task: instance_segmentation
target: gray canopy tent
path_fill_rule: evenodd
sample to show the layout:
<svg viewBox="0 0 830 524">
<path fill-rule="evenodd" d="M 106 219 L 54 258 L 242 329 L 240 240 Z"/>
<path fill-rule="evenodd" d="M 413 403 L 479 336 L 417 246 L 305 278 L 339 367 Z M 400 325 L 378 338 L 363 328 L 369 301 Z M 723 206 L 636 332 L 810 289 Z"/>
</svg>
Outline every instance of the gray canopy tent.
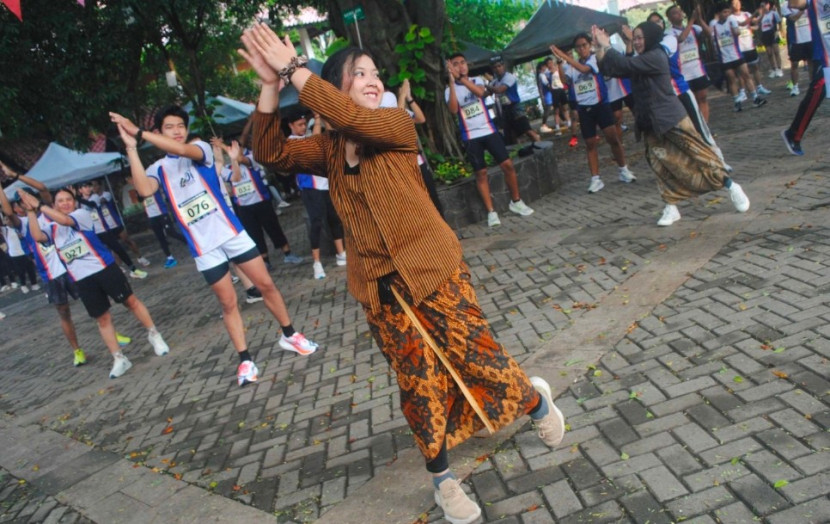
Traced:
<svg viewBox="0 0 830 524">
<path fill-rule="evenodd" d="M 507 61 L 514 64 L 526 62 L 537 58 L 551 54 L 549 47 L 553 44 L 565 48 L 571 47 L 573 38 L 578 34 L 584 32 L 589 33 L 592 25 L 596 25 L 605 29 L 610 33 L 618 31 L 622 25 L 628 23 L 625 18 L 577 6 L 551 2 L 543 2 L 539 8 L 524 28 L 510 42 L 501 54 Z"/>
</svg>

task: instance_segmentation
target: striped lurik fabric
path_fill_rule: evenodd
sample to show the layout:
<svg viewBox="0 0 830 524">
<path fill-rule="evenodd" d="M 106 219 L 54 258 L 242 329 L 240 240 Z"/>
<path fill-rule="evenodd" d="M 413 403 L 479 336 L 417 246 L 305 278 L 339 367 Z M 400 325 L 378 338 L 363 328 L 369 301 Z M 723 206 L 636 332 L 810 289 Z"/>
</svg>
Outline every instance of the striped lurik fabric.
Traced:
<svg viewBox="0 0 830 524">
<path fill-rule="evenodd" d="M 254 158 L 268 168 L 285 173 L 308 173 L 329 177 L 332 201 L 344 225 L 349 262 L 347 268 L 349 291 L 359 302 L 376 312 L 380 307 L 376 279 L 395 270 L 401 275 L 416 306 L 433 292 L 456 271 L 461 261 L 461 248 L 455 234 L 439 215 L 426 190 L 417 163 L 417 137 L 411 117 L 402 109 L 369 109 L 357 106 L 350 98 L 317 76 L 311 76 L 301 92 L 299 102 L 321 114 L 336 131 L 297 140 L 287 140 L 280 130 L 279 114 L 255 113 L 253 117 Z M 361 145 L 359 175 L 345 174 L 345 146 L 348 139 Z"/>
</svg>

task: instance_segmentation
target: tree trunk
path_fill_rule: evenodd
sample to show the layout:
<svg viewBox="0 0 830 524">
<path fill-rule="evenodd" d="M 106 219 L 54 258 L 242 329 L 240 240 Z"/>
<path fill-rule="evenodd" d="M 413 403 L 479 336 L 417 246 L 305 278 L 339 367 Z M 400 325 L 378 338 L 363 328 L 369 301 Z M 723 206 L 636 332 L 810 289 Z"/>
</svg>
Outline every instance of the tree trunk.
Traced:
<svg viewBox="0 0 830 524">
<path fill-rule="evenodd" d="M 411 24 L 429 28 L 436 41 L 426 47 L 421 64 L 426 73 L 426 90 L 430 99 L 419 101 L 427 118 L 426 126 L 421 134 L 426 147 L 445 156 L 461 157 L 462 153 L 457 134 L 457 127 L 444 99 L 444 90 L 447 84 L 443 58 L 441 54 L 441 42 L 446 21 L 445 5 L 443 0 L 424 0 L 403 3 L 398 0 L 360 0 L 366 19 L 358 21 L 363 47 L 371 51 L 378 61 L 378 66 L 386 79 L 398 73 L 398 56 L 394 50 L 396 45 L 403 42 Z M 350 40 L 356 46 L 358 42 L 354 24 L 344 25 L 343 12 L 355 8 L 355 0 L 329 0 L 329 21 L 336 34 Z"/>
</svg>

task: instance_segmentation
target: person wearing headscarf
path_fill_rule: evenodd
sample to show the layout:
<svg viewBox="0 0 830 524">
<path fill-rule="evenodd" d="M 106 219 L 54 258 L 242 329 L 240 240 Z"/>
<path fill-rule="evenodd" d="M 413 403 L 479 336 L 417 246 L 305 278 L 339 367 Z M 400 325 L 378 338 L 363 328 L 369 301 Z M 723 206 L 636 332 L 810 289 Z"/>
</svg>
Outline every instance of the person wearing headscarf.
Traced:
<svg viewBox="0 0 830 524">
<path fill-rule="evenodd" d="M 647 161 L 657 177 L 661 195 L 666 204 L 658 225 L 667 226 L 681 219 L 677 204 L 692 197 L 725 188 L 729 191 L 730 197 L 738 212 L 749 210 L 750 202 L 740 186 L 729 177 L 726 168 L 713 147 L 701 138 L 672 88 L 669 60 L 661 45 L 663 29 L 653 22 L 643 22 L 633 31 L 633 45 L 637 55 L 629 57 L 621 54 L 611 47 L 609 35 L 594 25 L 593 31 L 600 71 L 607 76 L 630 77 L 636 106 L 635 121 L 638 135 L 644 138 Z"/>
</svg>

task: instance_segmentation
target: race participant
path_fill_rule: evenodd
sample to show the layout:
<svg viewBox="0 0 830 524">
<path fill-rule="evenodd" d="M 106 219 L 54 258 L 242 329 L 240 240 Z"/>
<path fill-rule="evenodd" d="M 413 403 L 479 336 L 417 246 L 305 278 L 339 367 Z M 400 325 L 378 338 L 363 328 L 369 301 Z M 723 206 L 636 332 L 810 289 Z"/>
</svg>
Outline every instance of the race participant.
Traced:
<svg viewBox="0 0 830 524">
<path fill-rule="evenodd" d="M 743 57 L 756 86 L 757 92 L 764 95 L 772 93 L 762 85 L 759 65 L 760 59 L 756 49 L 753 34 L 753 27 L 757 27 L 760 17 L 754 17 L 751 13 L 742 11 L 741 0 L 732 0 L 732 8 L 733 14 L 738 22 L 740 31 L 739 40 L 739 47 Z M 742 101 L 745 100 L 745 94 L 742 90 Z"/>
<path fill-rule="evenodd" d="M 580 60 L 574 60 L 570 54 L 563 51 L 554 45 L 550 46 L 552 53 L 567 64 L 558 63 L 560 77 L 566 80 L 577 103 L 580 127 L 586 145 L 588 164 L 591 175 L 588 193 L 596 193 L 605 187 L 599 175 L 599 164 L 597 127 L 601 130 L 612 151 L 613 156 L 619 168 L 619 180 L 628 184 L 636 179 L 627 166 L 620 136 L 615 125 L 613 113 L 609 104 L 606 85 L 597 67 L 596 58 L 592 50 L 590 37 L 583 32 L 574 38 L 573 43 Z"/>
<path fill-rule="evenodd" d="M 488 86 L 489 90 L 494 93 L 501 109 L 503 124 L 508 142 L 512 143 L 525 134 L 534 143 L 540 141 L 538 133 L 533 130 L 525 113 L 518 90 L 518 81 L 512 73 L 506 71 L 504 61 L 499 55 L 491 59 L 494 77 Z"/>
<path fill-rule="evenodd" d="M 112 195 L 109 191 L 105 191 L 100 180 L 92 180 L 93 193 L 92 197 L 99 207 L 102 219 L 106 228 L 114 238 L 118 239 L 124 243 L 136 257 L 138 263 L 145 267 L 150 266 L 150 261 L 143 257 L 137 244 L 129 236 L 124 226 L 122 219 Z"/>
<path fill-rule="evenodd" d="M 81 208 L 89 212 L 93 222 L 93 228 L 95 233 L 104 245 L 122 261 L 130 269 L 129 276 L 133 278 L 142 279 L 147 278 L 147 273 L 136 267 L 129 255 L 119 241 L 118 238 L 110 233 L 102 219 L 102 211 L 99 204 L 100 200 L 98 196 L 94 194 L 91 182 L 87 181 L 80 184 L 78 192 L 77 200 Z"/>
<path fill-rule="evenodd" d="M 505 183 L 510 193 L 511 201 L 508 207 L 511 212 L 523 216 L 527 216 L 535 212 L 521 200 L 516 172 L 502 138 L 490 117 L 484 99 L 491 92 L 479 77 L 469 78 L 467 61 L 462 53 L 454 53 L 449 58 L 446 65 L 448 70 L 448 86 L 445 90 L 445 100 L 448 104 L 450 112 L 457 115 L 467 158 L 475 172 L 477 188 L 486 210 L 488 226 L 495 227 L 501 224 L 499 217 L 493 206 L 484 154 L 488 150 L 504 173 Z"/>
<path fill-rule="evenodd" d="M 536 65 L 536 81 L 541 103 L 543 108 L 543 114 L 540 129 L 540 133 L 553 133 L 554 129 L 549 127 L 547 123 L 550 113 L 553 112 L 553 99 L 550 84 L 549 71 L 545 61 L 543 60 Z M 558 126 L 558 118 L 557 121 L 557 128 Z"/>
<path fill-rule="evenodd" d="M 790 81 L 788 85 L 792 97 L 800 95 L 799 85 L 799 69 L 802 62 L 806 65 L 813 60 L 813 21 L 805 9 L 794 8 L 785 0 L 781 4 L 781 14 L 786 18 L 787 48 L 790 61 Z M 811 74 L 810 80 L 812 83 L 814 67 L 808 67 Z"/>
<path fill-rule="evenodd" d="M 155 114 L 155 127 L 159 132 L 144 131 L 129 120 L 116 113 L 109 113 L 112 122 L 116 124 L 126 149 L 135 188 L 141 196 L 149 197 L 162 187 L 193 255 L 198 269 L 214 292 L 222 307 L 223 321 L 240 360 L 237 370 L 237 379 L 240 386 L 257 381 L 259 372 L 248 350 L 245 332 L 229 270 L 229 262 L 234 262 L 250 279 L 263 296 L 265 304 L 282 328 L 282 334 L 278 342 L 280 347 L 307 356 L 315 352 L 318 346 L 293 328 L 282 296 L 271 278 L 256 246 L 244 229 L 223 195 L 223 183 L 216 173 L 212 148 L 201 140 L 187 143 L 189 115 L 178 106 L 171 106 Z M 137 142 L 141 139 L 145 140 L 168 154 L 144 170 L 137 150 Z"/>
<path fill-rule="evenodd" d="M 740 27 L 738 21 L 732 14 L 732 7 L 730 3 L 724 0 L 717 4 L 716 18 L 707 25 L 702 19 L 698 20 L 704 29 L 712 35 L 722 68 L 727 79 L 729 92 L 733 96 L 735 112 L 740 112 L 742 108 L 742 99 L 739 92 L 739 79 L 743 82 L 752 98 L 754 107 L 762 107 L 767 101 L 760 97 L 755 89 L 755 85 L 750 75 L 740 50 L 738 40 L 740 33 Z"/>
<path fill-rule="evenodd" d="M 167 238 L 170 237 L 175 239 L 184 244 L 188 244 L 179 230 L 173 227 L 169 220 L 167 206 L 161 191 L 157 191 L 152 195 L 148 197 L 143 197 L 141 201 L 149 221 L 150 226 L 166 258 L 164 265 L 165 268 L 171 268 L 177 266 L 178 262 L 172 254 L 170 248 Z M 130 174 L 125 178 L 128 184 L 133 185 L 132 176 Z"/>
<path fill-rule="evenodd" d="M 572 128 L 572 122 L 569 115 L 569 104 L 567 91 L 563 82 L 559 75 L 559 70 L 556 60 L 552 57 L 545 58 L 545 64 L 548 70 L 547 75 L 551 89 L 553 108 L 555 123 L 554 132 L 556 136 L 562 135 L 561 128 L 564 124 L 567 128 Z"/>
<path fill-rule="evenodd" d="M 812 38 L 814 43 L 811 82 L 807 92 L 798 109 L 793 121 L 788 129 L 782 131 L 782 137 L 790 153 L 800 156 L 804 154 L 801 145 L 801 141 L 816 111 L 828 94 L 826 82 L 830 76 L 830 3 L 811 0 L 790 0 L 789 7 L 795 9 L 806 10 L 812 27 Z"/>
<path fill-rule="evenodd" d="M 669 31 L 677 38 L 680 67 L 680 71 L 690 89 L 693 93 L 703 119 L 708 123 L 709 117 L 709 106 L 707 96 L 707 91 L 711 83 L 700 55 L 700 39 L 704 29 L 694 22 L 703 18 L 699 6 L 693 11 L 692 17 L 684 28 L 683 23 L 685 15 L 679 6 L 673 5 L 666 10 L 666 15 L 671 25 Z"/>
<path fill-rule="evenodd" d="M 148 331 L 148 339 L 157 356 L 169 354 L 169 348 L 156 327 L 146 307 L 133 293 L 126 278 L 118 268 L 112 255 L 94 232 L 93 220 L 89 212 L 78 208 L 74 193 L 65 188 L 55 192 L 54 207 L 40 203 L 37 198 L 22 190 L 18 190 L 22 205 L 26 208 L 29 228 L 32 238 L 39 243 L 53 244 L 68 273 L 77 285 L 78 293 L 89 315 L 97 321 L 100 334 L 114 361 L 109 377 L 118 378 L 131 368 L 132 364 L 121 351 L 110 312 L 110 299 L 125 306 Z M 50 220 L 43 230 L 37 218 L 37 211 L 41 211 Z"/>
<path fill-rule="evenodd" d="M 759 8 L 760 20 L 759 25 L 761 33 L 760 39 L 766 50 L 767 56 L 771 65 L 771 69 L 769 73 L 768 78 L 783 77 L 783 73 L 781 66 L 779 29 L 781 22 L 781 16 L 772 2 L 765 1 L 760 4 Z"/>
</svg>

